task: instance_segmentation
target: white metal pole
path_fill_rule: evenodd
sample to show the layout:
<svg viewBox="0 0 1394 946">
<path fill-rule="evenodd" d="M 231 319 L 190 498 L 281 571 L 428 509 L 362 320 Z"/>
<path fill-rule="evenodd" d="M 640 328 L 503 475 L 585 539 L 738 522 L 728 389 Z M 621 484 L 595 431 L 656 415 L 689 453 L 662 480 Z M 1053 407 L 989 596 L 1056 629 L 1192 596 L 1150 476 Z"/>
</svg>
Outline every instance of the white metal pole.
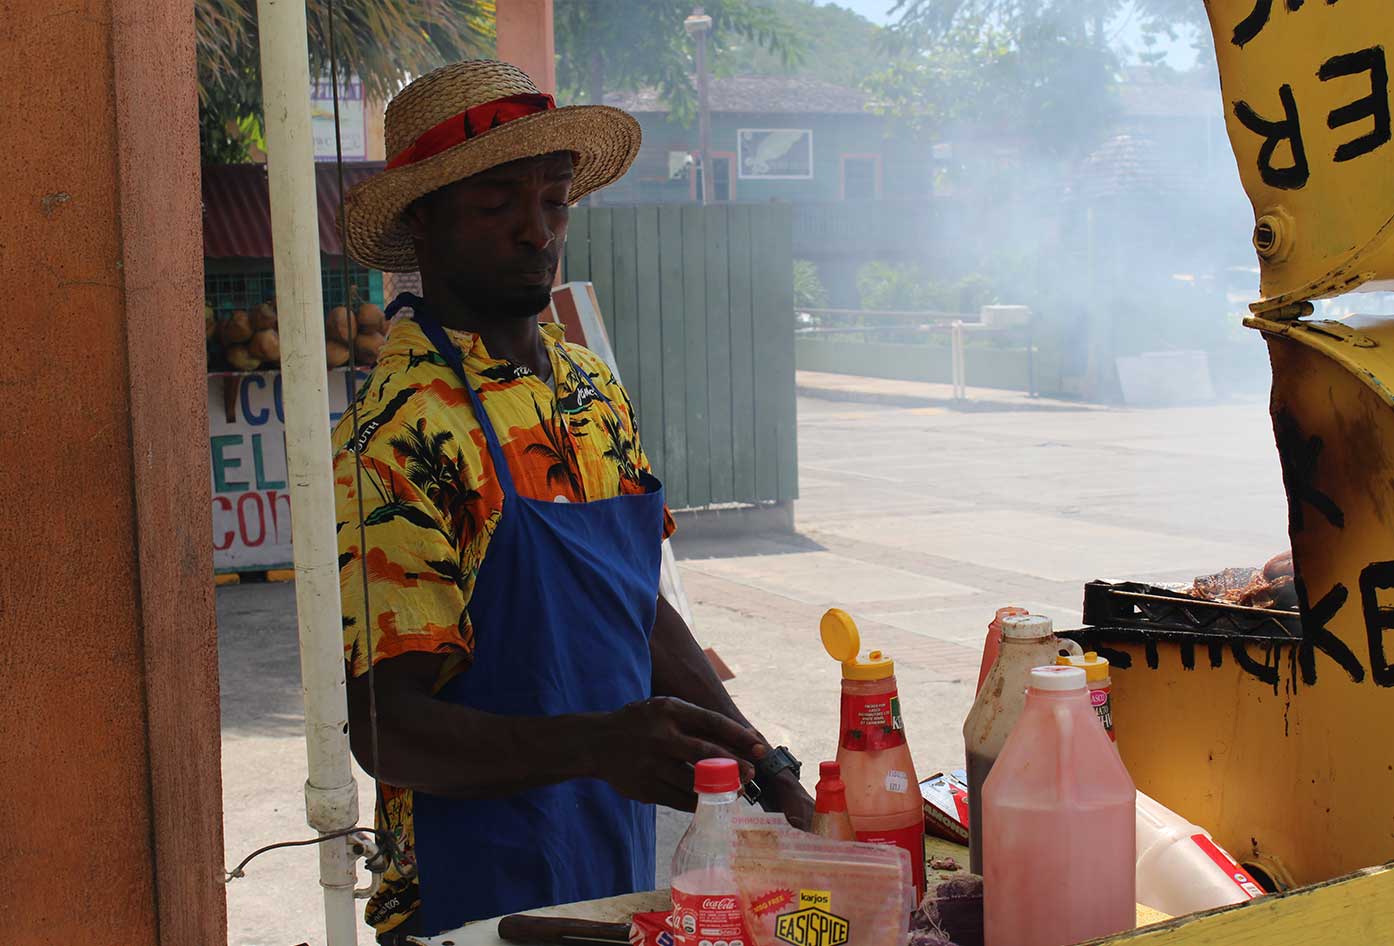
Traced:
<svg viewBox="0 0 1394 946">
<path fill-rule="evenodd" d="M 257 0 L 276 288 L 282 362 L 287 462 L 292 510 L 292 533 L 308 767 L 305 791 L 308 824 L 323 835 L 357 825 L 357 792 L 349 752 L 331 456 L 326 362 L 310 100 L 305 0 Z M 355 946 L 357 939 L 354 895 L 355 861 L 346 838 L 320 843 L 320 881 L 324 890 L 327 943 L 331 946 Z"/>
<path fill-rule="evenodd" d="M 964 334 L 962 321 L 957 320 L 952 323 L 951 330 L 951 368 L 953 387 L 953 396 L 955 400 L 966 400 L 966 384 L 964 354 Z"/>
</svg>

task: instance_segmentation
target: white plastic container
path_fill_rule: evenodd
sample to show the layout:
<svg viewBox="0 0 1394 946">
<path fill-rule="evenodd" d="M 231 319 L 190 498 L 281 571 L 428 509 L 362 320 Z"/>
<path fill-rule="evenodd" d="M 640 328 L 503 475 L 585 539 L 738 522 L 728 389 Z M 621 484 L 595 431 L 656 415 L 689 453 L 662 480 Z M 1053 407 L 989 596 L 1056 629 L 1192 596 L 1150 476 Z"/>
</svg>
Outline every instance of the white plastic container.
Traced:
<svg viewBox="0 0 1394 946">
<path fill-rule="evenodd" d="M 1138 792 L 1136 810 L 1136 894 L 1138 902 L 1172 916 L 1178 916 L 1247 901 L 1265 893 L 1251 876 L 1214 842 L 1210 834 L 1143 793 Z"/>
</svg>

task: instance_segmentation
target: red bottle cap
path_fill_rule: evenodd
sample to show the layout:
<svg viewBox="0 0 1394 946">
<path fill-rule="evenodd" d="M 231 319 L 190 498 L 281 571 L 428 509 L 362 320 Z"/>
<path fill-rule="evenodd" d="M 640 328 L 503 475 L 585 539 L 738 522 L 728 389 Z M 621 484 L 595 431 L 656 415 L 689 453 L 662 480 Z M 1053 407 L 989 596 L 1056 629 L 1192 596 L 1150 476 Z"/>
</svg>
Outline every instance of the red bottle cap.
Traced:
<svg viewBox="0 0 1394 946">
<path fill-rule="evenodd" d="M 695 766 L 694 789 L 699 794 L 718 794 L 738 791 L 740 787 L 740 774 L 738 762 L 731 759 L 719 758 L 699 761 Z"/>
<path fill-rule="evenodd" d="M 834 761 L 820 762 L 820 777 L 816 787 L 815 812 L 820 813 L 832 813 L 846 811 L 845 784 L 841 779 L 840 764 Z"/>
</svg>

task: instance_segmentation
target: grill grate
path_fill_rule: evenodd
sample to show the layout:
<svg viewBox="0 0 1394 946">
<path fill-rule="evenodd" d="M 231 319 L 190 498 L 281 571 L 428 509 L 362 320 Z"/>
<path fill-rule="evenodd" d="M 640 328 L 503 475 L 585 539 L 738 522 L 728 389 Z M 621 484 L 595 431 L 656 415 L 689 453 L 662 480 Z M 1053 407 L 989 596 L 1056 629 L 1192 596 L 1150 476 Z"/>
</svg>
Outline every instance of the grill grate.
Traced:
<svg viewBox="0 0 1394 946">
<path fill-rule="evenodd" d="M 1238 638 L 1283 641 L 1300 640 L 1302 636 L 1301 615 L 1295 611 L 1261 609 L 1193 598 L 1167 589 L 1135 582 L 1114 583 L 1095 581 L 1086 583 L 1083 618 L 1085 625 L 1097 627 L 1124 628 L 1224 639 Z"/>
</svg>

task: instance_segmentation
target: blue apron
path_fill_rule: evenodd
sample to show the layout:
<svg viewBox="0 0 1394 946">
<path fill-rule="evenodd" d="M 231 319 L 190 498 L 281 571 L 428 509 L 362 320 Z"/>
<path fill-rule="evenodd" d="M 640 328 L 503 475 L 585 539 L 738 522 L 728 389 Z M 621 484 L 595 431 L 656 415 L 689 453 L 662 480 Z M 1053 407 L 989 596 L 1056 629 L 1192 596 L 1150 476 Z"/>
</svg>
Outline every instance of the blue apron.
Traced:
<svg viewBox="0 0 1394 946">
<path fill-rule="evenodd" d="M 651 695 L 650 634 L 656 615 L 664 515 L 663 489 L 657 478 L 644 474 L 646 492 L 581 503 L 560 503 L 519 496 L 493 426 L 464 369 L 461 354 L 439 323 L 426 315 L 421 299 L 400 297 L 393 305 L 412 304 L 418 324 L 466 387 L 504 495 L 501 517 L 488 545 L 468 608 L 476 642 L 472 664 L 438 693 L 442 700 L 499 715 L 539 716 L 612 711 Z M 602 780 L 576 779 L 495 799 L 459 800 L 414 793 L 415 846 L 422 903 L 412 927 L 428 935 L 455 928 L 468 921 L 552 905 L 652 889 L 655 884 L 655 807 L 626 799 Z M 596 389 L 607 410 L 616 408 Z M 576 368 L 560 343 L 558 352 Z M 489 766 L 487 758 L 465 763 Z"/>
</svg>

